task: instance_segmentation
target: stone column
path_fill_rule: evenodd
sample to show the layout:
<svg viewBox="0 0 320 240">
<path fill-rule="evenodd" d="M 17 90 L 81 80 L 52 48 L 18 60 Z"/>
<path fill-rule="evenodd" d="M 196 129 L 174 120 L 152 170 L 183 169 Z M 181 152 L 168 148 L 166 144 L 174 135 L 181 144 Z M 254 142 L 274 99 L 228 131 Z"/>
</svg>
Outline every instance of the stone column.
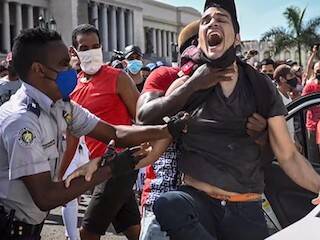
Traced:
<svg viewBox="0 0 320 240">
<path fill-rule="evenodd" d="M 109 51 L 108 46 L 108 18 L 107 5 L 104 4 L 102 7 L 102 34 L 103 48 L 105 52 L 107 52 Z"/>
<path fill-rule="evenodd" d="M 177 43 L 177 33 L 174 32 L 173 35 L 173 41 L 176 45 Z"/>
<path fill-rule="evenodd" d="M 126 25 L 127 25 L 128 43 L 128 45 L 132 45 L 133 43 L 133 14 L 131 10 L 128 11 L 127 21 Z"/>
<path fill-rule="evenodd" d="M 119 29 L 118 27 L 119 31 L 119 50 L 124 50 L 125 46 L 126 42 L 125 44 L 125 19 L 124 10 L 123 8 L 119 8 Z"/>
<path fill-rule="evenodd" d="M 19 34 L 22 29 L 22 12 L 21 3 L 15 3 L 16 14 L 15 23 L 16 21 L 15 25 L 16 23 L 15 34 L 16 36 L 19 35 Z"/>
<path fill-rule="evenodd" d="M 167 51 L 168 50 L 167 43 L 167 31 L 163 30 L 162 32 L 163 46 L 163 57 L 167 57 L 168 56 Z"/>
<path fill-rule="evenodd" d="M 45 20 L 45 15 L 44 8 L 41 8 L 40 6 L 39 11 L 39 16 L 42 16 Z"/>
<path fill-rule="evenodd" d="M 28 28 L 33 28 L 34 26 L 34 20 L 33 11 L 33 7 L 32 5 L 28 5 L 28 25 L 27 23 Z"/>
<path fill-rule="evenodd" d="M 169 55 L 168 55 L 171 61 L 172 59 L 172 33 L 170 32 L 168 32 L 168 49 Z"/>
<path fill-rule="evenodd" d="M 162 57 L 162 43 L 161 30 L 159 29 L 157 29 L 157 43 L 158 47 L 157 48 L 157 52 L 159 57 Z"/>
<path fill-rule="evenodd" d="M 92 2 L 91 14 L 92 20 L 91 18 L 92 23 L 97 29 L 99 28 L 98 13 L 98 6 L 96 2 Z"/>
<path fill-rule="evenodd" d="M 156 31 L 153 27 L 152 30 L 152 35 L 153 49 L 153 53 L 156 54 L 157 54 L 157 40 Z"/>
<path fill-rule="evenodd" d="M 7 52 L 9 52 L 11 50 L 10 37 L 10 17 L 9 6 L 9 2 L 5 0 L 3 3 L 3 14 L 2 12 L 3 18 L 2 17 L 3 25 L 3 36 L 2 34 L 3 49 Z"/>
<path fill-rule="evenodd" d="M 117 26 L 116 11 L 116 7 L 112 6 L 111 9 L 111 25 L 110 23 L 111 29 L 111 51 L 115 49 L 117 49 Z"/>
</svg>

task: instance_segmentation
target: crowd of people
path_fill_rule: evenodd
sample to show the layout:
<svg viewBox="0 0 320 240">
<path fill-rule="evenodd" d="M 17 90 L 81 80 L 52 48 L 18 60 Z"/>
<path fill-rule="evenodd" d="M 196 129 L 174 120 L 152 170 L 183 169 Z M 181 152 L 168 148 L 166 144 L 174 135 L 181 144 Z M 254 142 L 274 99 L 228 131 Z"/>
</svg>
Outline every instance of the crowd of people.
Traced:
<svg viewBox="0 0 320 240">
<path fill-rule="evenodd" d="M 261 207 L 264 188 L 263 166 L 272 160 L 265 157 L 270 146 L 282 169 L 295 182 L 302 187 L 317 194 L 320 190 L 320 177 L 303 156 L 303 149 L 297 135 L 294 119 L 286 122 L 284 117 L 287 113 L 285 105 L 304 95 L 320 92 L 320 62 L 315 62 L 318 46 L 314 47 L 306 69 L 291 60 L 275 62 L 271 59 L 255 62 L 250 61 L 257 51 L 252 50 L 242 59 L 238 57 L 237 47 L 240 43 L 240 30 L 234 0 L 207 0 L 201 19 L 190 23 L 181 31 L 178 41 L 180 57 L 179 63 L 169 66 L 160 61 L 148 64 L 140 47 L 132 45 L 126 47 L 123 52 L 115 50 L 109 62 L 104 63 L 99 30 L 92 25 L 84 24 L 75 28 L 72 33 L 72 45 L 68 49 L 57 32 L 39 28 L 25 30 L 15 39 L 12 51 L 0 66 L 0 233 L 5 239 L 32 240 L 39 239 L 45 218 L 51 209 L 61 205 L 66 238 L 71 240 L 86 239 L 100 239 L 112 223 L 117 233 L 122 233 L 130 240 L 200 239 L 207 240 L 251 239 L 256 240 L 266 238 L 269 234 Z M 320 160 L 320 106 L 308 109 L 306 125 L 308 137 L 308 157 L 314 161 Z M 81 224 L 80 234 L 77 229 L 78 196 L 93 188 L 91 200 Z"/>
</svg>

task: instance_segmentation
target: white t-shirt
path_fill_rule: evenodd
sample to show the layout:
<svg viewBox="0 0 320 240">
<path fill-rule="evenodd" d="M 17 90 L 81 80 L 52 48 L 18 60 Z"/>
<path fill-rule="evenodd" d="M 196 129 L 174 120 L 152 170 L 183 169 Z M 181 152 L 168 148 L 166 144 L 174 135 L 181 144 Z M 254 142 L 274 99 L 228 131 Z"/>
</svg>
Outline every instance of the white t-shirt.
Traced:
<svg viewBox="0 0 320 240">
<path fill-rule="evenodd" d="M 290 135 L 294 141 L 295 130 L 294 127 L 294 120 L 292 117 L 291 119 L 287 121 L 287 124 Z M 291 100 L 290 96 L 287 97 L 281 93 L 280 89 L 279 92 L 282 98 L 282 100 L 285 106 L 286 105 L 287 105 L 292 102 L 292 98 Z"/>
</svg>

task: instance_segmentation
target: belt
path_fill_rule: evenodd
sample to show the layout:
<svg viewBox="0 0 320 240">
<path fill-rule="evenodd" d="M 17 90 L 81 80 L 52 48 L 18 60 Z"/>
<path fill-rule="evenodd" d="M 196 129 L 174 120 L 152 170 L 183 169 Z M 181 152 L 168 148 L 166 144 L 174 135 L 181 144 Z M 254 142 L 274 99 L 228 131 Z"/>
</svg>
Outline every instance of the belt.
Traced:
<svg viewBox="0 0 320 240">
<path fill-rule="evenodd" d="M 5 218 L 4 222 L 5 220 L 7 227 L 7 232 L 9 239 L 14 239 L 22 237 L 29 237 L 34 240 L 40 239 L 40 235 L 43 227 L 44 222 L 40 223 L 41 224 L 34 225 L 28 224 L 14 219 L 14 213 L 11 218 L 5 211 L 3 206 L 0 205 L 0 212 Z"/>
<path fill-rule="evenodd" d="M 257 201 L 262 200 L 262 194 L 252 193 L 247 193 L 243 194 L 238 194 L 229 196 L 225 195 L 211 194 L 209 196 L 216 199 L 223 201 L 232 202 L 244 202 Z"/>
<path fill-rule="evenodd" d="M 37 225 L 33 225 L 18 221 L 14 221 L 10 230 L 9 236 L 12 237 L 16 237 L 27 236 L 34 237 L 34 239 L 40 239 L 40 235 L 43 227 L 43 223 Z"/>
</svg>

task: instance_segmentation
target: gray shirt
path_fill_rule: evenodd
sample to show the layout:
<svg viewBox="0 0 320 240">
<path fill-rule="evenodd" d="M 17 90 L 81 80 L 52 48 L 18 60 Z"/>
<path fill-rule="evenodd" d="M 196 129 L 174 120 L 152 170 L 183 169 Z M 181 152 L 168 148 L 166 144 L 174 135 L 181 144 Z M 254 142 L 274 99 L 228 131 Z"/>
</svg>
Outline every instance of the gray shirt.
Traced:
<svg viewBox="0 0 320 240">
<path fill-rule="evenodd" d="M 22 82 L 21 80 L 11 81 L 6 77 L 0 79 L 0 106 L 4 103 L 10 99 L 11 95 L 15 94 L 17 90 L 21 87 Z"/>
<path fill-rule="evenodd" d="M 83 108 L 73 102 L 67 102 L 60 100 L 55 103 L 47 96 L 35 88 L 23 82 L 21 87 L 11 99 L 0 107 L 0 205 L 3 205 L 7 211 L 14 209 L 16 210 L 15 217 L 19 220 L 31 224 L 40 224 L 45 218 L 48 212 L 43 212 L 37 207 L 20 177 L 28 176 L 50 171 L 53 179 L 57 176 L 63 153 L 65 150 L 65 135 L 67 128 L 77 137 L 87 134 L 93 130 L 99 119 Z"/>
</svg>

